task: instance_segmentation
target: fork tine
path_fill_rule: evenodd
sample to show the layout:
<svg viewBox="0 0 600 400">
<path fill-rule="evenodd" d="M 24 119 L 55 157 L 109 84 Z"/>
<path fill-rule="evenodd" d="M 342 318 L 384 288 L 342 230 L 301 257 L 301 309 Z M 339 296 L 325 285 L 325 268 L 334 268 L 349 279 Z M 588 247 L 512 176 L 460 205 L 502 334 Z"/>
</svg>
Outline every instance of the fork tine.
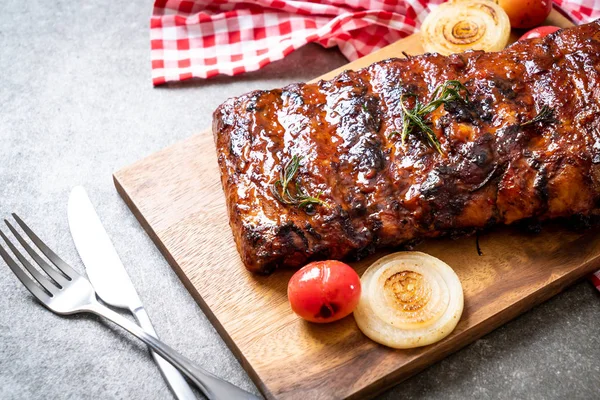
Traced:
<svg viewBox="0 0 600 400">
<path fill-rule="evenodd" d="M 5 219 L 4 221 L 12 233 L 26 251 L 45 272 L 59 285 L 63 288 L 69 281 L 59 272 L 52 267 L 34 250 L 31 247 L 23 238 L 17 230 Z"/>
<path fill-rule="evenodd" d="M 4 233 L 0 229 L 0 235 L 5 242 L 13 253 L 21 263 L 24 267 L 33 277 L 47 292 L 51 294 L 55 293 L 58 288 L 45 276 L 40 273 L 23 255 L 12 243 Z"/>
<path fill-rule="evenodd" d="M 67 278 L 72 279 L 81 275 L 77 272 L 48 247 L 45 244 L 21 219 L 17 214 L 13 213 L 12 215 L 23 230 L 31 240 L 42 252 L 46 256 Z"/>
<path fill-rule="evenodd" d="M 5 250 L 1 244 L 0 246 L 0 255 L 25 287 L 29 290 L 31 294 L 44 304 L 47 305 L 52 298 L 45 292 L 29 277 L 25 273 Z"/>
</svg>

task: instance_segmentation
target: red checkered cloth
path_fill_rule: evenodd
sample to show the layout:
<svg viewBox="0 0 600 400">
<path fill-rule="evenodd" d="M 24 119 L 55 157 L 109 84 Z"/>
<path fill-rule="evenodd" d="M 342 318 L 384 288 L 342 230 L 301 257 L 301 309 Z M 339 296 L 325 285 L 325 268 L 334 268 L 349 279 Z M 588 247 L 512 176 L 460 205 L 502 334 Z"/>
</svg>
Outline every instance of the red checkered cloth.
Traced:
<svg viewBox="0 0 600 400">
<path fill-rule="evenodd" d="M 279 60 L 296 49 L 310 42 L 315 42 L 327 47 L 338 46 L 343 54 L 350 60 L 354 60 L 394 42 L 415 32 L 431 7 L 445 0 L 311 0 L 298 1 L 282 0 L 156 0 L 151 21 L 151 52 L 153 85 L 159 85 L 172 81 L 181 81 L 193 78 L 209 78 L 219 74 L 234 75 L 259 69 L 273 61 Z M 574 22 L 587 22 L 600 17 L 600 0 L 554 0 Z"/>
<path fill-rule="evenodd" d="M 413 33 L 427 13 L 428 4 L 441 4 L 444 0 L 325 0 L 318 2 L 309 1 L 265 0 L 246 1 L 238 0 L 197 0 L 193 1 L 173 0 L 156 0 L 151 22 L 151 43 L 152 75 L 154 86 L 170 81 L 182 81 L 193 77 L 208 78 L 219 74 L 234 75 L 259 69 L 272 62 L 280 59 L 308 43 L 315 42 L 327 47 L 338 46 L 347 59 L 354 60 Z"/>
<path fill-rule="evenodd" d="M 600 18 L 600 0 L 553 0 L 554 4 L 558 6 L 559 11 L 561 11 L 575 23 L 586 23 L 594 20 Z"/>
<path fill-rule="evenodd" d="M 590 280 L 599 291 L 600 291 L 600 271 L 596 271 L 594 274 L 590 275 Z"/>
<path fill-rule="evenodd" d="M 174 81 L 181 81 L 193 78 L 209 78 L 219 74 L 234 75 L 259 69 L 273 61 L 281 59 L 296 49 L 308 43 L 315 42 L 327 47 L 338 46 L 343 54 L 350 60 L 354 60 L 390 44 L 415 32 L 429 11 L 429 7 L 438 5 L 445 0 L 280 0 L 156 0 L 151 21 L 151 44 L 152 78 L 154 86 Z M 554 0 L 557 9 L 576 23 L 585 23 L 600 17 L 600 0 Z M 600 291 L 600 270 L 590 277 Z"/>
</svg>

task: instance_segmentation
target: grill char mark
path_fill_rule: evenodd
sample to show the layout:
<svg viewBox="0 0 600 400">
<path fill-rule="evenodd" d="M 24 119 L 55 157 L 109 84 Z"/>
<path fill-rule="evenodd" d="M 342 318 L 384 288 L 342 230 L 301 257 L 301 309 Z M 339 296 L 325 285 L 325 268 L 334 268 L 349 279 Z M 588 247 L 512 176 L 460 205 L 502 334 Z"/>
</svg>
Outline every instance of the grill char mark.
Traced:
<svg viewBox="0 0 600 400">
<path fill-rule="evenodd" d="M 600 99 L 596 88 L 600 86 L 600 23 L 594 22 L 514 45 L 499 53 L 472 52 L 446 57 L 433 54 L 381 61 L 357 72 L 348 71 L 331 80 L 310 84 L 293 84 L 279 90 L 257 91 L 227 101 L 215 111 L 213 128 L 232 230 L 246 268 L 257 273 L 268 274 L 280 267 L 298 267 L 311 260 L 327 258 L 338 259 L 363 257 L 382 247 L 407 245 L 422 239 L 457 232 L 468 232 L 495 224 L 508 224 L 523 220 L 536 222 L 571 215 L 588 216 L 594 214 L 600 201 Z M 389 135 L 402 130 L 401 94 L 414 93 L 423 101 L 429 100 L 435 86 L 452 79 L 460 80 L 470 91 L 471 104 L 454 103 L 438 109 L 428 117 L 445 153 L 442 157 L 413 135 L 403 147 L 398 137 Z M 282 167 L 295 154 L 303 157 L 297 178 L 309 194 L 321 193 L 328 206 L 318 206 L 313 216 L 296 207 L 281 205 L 272 195 L 269 187 L 280 177 Z M 555 122 L 524 127 L 519 124 L 532 119 L 544 104 L 555 108 Z"/>
</svg>

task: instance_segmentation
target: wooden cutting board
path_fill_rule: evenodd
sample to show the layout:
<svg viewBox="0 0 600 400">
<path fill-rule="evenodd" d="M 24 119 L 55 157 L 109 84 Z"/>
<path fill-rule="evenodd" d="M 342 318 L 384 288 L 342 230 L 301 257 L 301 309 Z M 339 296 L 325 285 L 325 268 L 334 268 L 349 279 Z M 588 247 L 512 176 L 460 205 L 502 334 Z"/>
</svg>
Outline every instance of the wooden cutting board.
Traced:
<svg viewBox="0 0 600 400">
<path fill-rule="evenodd" d="M 479 238 L 483 256 L 477 255 L 475 237 L 429 241 L 416 248 L 442 259 L 455 269 L 463 285 L 465 297 L 465 309 L 456 331 L 438 344 L 411 350 L 392 350 L 370 341 L 358 329 L 352 316 L 332 324 L 320 325 L 304 322 L 292 313 L 286 295 L 286 287 L 292 271 L 279 271 L 269 277 L 258 277 L 246 272 L 237 253 L 228 220 L 211 131 L 206 131 L 150 156 L 115 173 L 114 179 L 117 189 L 266 398 L 303 399 L 364 398 L 385 390 L 496 328 L 530 308 L 554 295 L 578 279 L 600 267 L 600 232 L 574 232 L 558 226 L 548 226 L 539 234 L 527 233 L 517 229 L 504 227 L 484 234 Z M 414 35 L 344 67 L 354 69 L 388 57 L 422 53 L 418 35 Z M 567 27 L 571 23 L 554 11 L 550 23 Z M 367 260 L 353 264 L 359 274 L 383 252 Z M 333 77 L 338 69 L 325 77 Z"/>
</svg>

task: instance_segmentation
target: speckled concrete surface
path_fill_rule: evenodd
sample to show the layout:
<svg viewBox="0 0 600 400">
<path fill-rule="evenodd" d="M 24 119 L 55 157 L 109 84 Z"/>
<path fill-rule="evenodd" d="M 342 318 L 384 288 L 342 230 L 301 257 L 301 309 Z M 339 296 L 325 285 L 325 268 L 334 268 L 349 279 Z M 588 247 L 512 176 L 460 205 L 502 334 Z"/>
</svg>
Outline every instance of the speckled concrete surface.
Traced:
<svg viewBox="0 0 600 400">
<path fill-rule="evenodd" d="M 258 88 L 268 88 L 315 77 L 346 62 L 337 51 L 310 46 L 261 71 L 234 78 L 222 78 L 155 89 L 150 85 L 148 23 L 152 1 L 104 2 L 93 0 L 82 2 L 3 0 L 0 22 L 0 217 L 15 211 L 21 214 L 66 260 L 83 270 L 69 234 L 66 212 L 67 198 L 71 187 L 82 183 L 87 189 L 162 338 L 197 363 L 247 389 L 257 390 L 115 191 L 110 173 L 208 126 L 212 110 L 228 97 Z M 600 397 L 600 297 L 588 282 L 583 282 L 381 396 L 385 399 L 460 399 L 469 398 L 588 399 Z M 62 318 L 46 311 L 33 300 L 4 264 L 0 263 L 0 399 L 168 399 L 172 397 L 144 347 L 121 331 L 90 316 Z"/>
</svg>

